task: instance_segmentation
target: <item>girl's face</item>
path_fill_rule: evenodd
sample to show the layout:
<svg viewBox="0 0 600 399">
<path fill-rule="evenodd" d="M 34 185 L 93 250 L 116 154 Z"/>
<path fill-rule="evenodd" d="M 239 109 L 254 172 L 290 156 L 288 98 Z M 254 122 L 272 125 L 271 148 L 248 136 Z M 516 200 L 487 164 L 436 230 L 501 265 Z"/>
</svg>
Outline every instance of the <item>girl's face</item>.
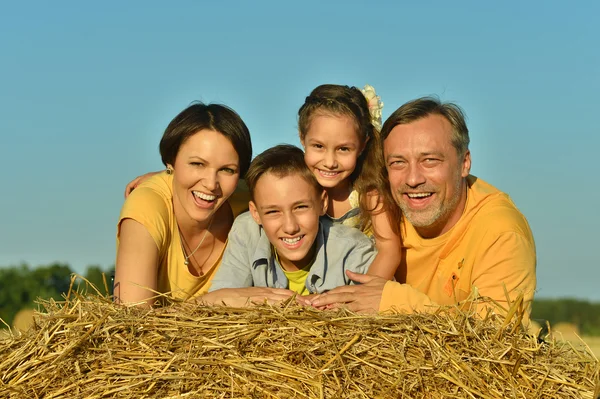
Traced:
<svg viewBox="0 0 600 399">
<path fill-rule="evenodd" d="M 235 190 L 239 177 L 239 157 L 230 140 L 220 133 L 212 130 L 201 130 L 184 141 L 177 154 L 174 165 L 170 165 L 173 169 L 173 200 L 175 213 L 180 218 L 184 218 L 179 222 L 190 223 L 206 223 Z"/>
<path fill-rule="evenodd" d="M 364 148 L 364 144 L 357 133 L 354 121 L 349 115 L 320 114 L 313 117 L 308 131 L 301 141 L 305 151 L 305 162 L 322 186 L 327 189 L 351 183 L 349 178 L 356 166 L 357 159 Z"/>
</svg>

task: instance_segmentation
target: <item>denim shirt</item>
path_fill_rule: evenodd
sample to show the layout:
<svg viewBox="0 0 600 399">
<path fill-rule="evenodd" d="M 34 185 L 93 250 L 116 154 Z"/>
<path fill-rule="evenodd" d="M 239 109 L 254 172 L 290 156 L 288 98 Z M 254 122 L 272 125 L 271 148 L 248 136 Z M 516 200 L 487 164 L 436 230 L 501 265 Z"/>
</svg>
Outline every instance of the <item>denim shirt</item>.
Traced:
<svg viewBox="0 0 600 399">
<path fill-rule="evenodd" d="M 220 266 L 211 284 L 209 292 L 224 288 L 264 287 L 277 288 L 288 288 L 288 281 L 282 269 L 277 263 L 271 249 L 271 245 L 262 227 L 255 222 L 250 213 L 246 212 L 237 217 L 229 234 L 227 246 Z M 358 273 L 365 273 L 376 254 L 372 241 L 357 229 L 334 223 L 329 219 L 321 217 L 319 225 L 319 229 L 316 239 L 316 256 L 306 280 L 306 286 L 310 293 L 323 293 L 336 287 L 352 283 L 344 272 L 348 270 Z"/>
</svg>

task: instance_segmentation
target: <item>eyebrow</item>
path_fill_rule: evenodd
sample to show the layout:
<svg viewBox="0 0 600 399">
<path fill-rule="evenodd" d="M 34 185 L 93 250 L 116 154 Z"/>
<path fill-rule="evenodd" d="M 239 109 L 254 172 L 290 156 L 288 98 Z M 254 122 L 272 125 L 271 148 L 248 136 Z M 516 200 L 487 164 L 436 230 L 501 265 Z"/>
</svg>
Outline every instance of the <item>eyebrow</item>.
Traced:
<svg viewBox="0 0 600 399">
<path fill-rule="evenodd" d="M 194 159 L 197 160 L 204 162 L 203 163 L 209 164 L 211 163 L 207 160 L 199 156 L 193 155 L 188 158 L 190 160 Z M 233 166 L 235 167 L 239 167 L 239 163 L 230 163 L 226 164 L 220 166 L 222 167 L 229 167 Z"/>
<path fill-rule="evenodd" d="M 271 204 L 269 205 L 263 206 L 259 206 L 261 210 L 268 210 L 279 209 L 280 207 L 279 205 L 275 205 Z M 309 204 L 310 200 L 303 199 L 305 200 L 299 200 L 293 203 L 292 206 L 293 207 L 295 206 Z"/>
<path fill-rule="evenodd" d="M 434 156 L 440 157 L 442 158 L 444 157 L 443 153 L 434 151 L 431 151 L 427 152 L 423 152 L 419 153 L 419 157 Z M 390 154 L 385 158 L 387 162 L 388 161 L 392 159 L 405 159 L 407 158 L 403 155 L 397 154 Z"/>
<path fill-rule="evenodd" d="M 355 144 L 351 142 L 345 142 L 337 145 L 337 147 L 350 147 L 355 146 Z M 324 141 L 320 140 L 319 140 L 312 138 L 308 140 L 308 142 L 312 142 L 321 143 Z"/>
</svg>

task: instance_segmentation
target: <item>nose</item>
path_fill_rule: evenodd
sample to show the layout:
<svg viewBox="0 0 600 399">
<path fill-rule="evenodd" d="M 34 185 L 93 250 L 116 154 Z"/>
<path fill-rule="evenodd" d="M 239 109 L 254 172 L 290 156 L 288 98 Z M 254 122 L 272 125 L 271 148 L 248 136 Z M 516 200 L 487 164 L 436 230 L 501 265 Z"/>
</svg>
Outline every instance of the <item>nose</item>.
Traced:
<svg viewBox="0 0 600 399">
<path fill-rule="evenodd" d="M 284 214 L 283 233 L 291 235 L 296 234 L 299 230 L 299 225 L 295 216 L 293 213 L 289 212 Z"/>
<path fill-rule="evenodd" d="M 337 160 L 334 151 L 329 151 L 325 154 L 324 165 L 324 166 L 330 169 L 334 169 L 338 166 L 337 164 Z"/>
<path fill-rule="evenodd" d="M 203 176 L 203 180 L 202 184 L 203 184 L 205 188 L 211 191 L 215 191 L 217 188 L 219 184 L 218 182 L 217 173 L 212 171 L 206 171 L 205 175 Z"/>
<path fill-rule="evenodd" d="M 417 165 L 409 165 L 407 174 L 406 183 L 410 188 L 415 188 L 425 183 L 426 181 L 425 175 L 422 172 L 421 168 Z"/>
</svg>

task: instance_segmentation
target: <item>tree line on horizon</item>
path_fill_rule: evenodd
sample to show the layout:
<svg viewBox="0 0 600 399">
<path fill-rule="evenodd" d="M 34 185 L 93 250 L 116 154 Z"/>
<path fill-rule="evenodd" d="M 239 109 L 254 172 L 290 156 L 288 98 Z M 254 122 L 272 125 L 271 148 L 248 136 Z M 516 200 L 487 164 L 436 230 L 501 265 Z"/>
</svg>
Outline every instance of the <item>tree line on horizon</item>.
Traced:
<svg viewBox="0 0 600 399">
<path fill-rule="evenodd" d="M 72 287 L 72 277 L 74 273 L 68 264 L 60 263 L 53 264 L 33 268 L 26 264 L 18 266 L 0 267 L 0 317 L 6 324 L 11 325 L 15 315 L 22 309 L 35 308 L 37 298 L 62 300 L 70 288 L 83 294 L 93 294 L 112 295 L 112 278 L 114 274 L 114 266 L 105 269 L 96 265 L 88 266 L 84 274 L 76 278 Z M 583 335 L 600 336 L 600 302 L 596 303 L 585 300 L 569 298 L 562 298 L 554 299 L 540 298 L 534 300 L 532 309 L 531 318 L 540 322 L 548 321 L 552 325 L 564 322 L 574 324 Z M 92 288 L 90 284 L 97 288 Z"/>
</svg>

